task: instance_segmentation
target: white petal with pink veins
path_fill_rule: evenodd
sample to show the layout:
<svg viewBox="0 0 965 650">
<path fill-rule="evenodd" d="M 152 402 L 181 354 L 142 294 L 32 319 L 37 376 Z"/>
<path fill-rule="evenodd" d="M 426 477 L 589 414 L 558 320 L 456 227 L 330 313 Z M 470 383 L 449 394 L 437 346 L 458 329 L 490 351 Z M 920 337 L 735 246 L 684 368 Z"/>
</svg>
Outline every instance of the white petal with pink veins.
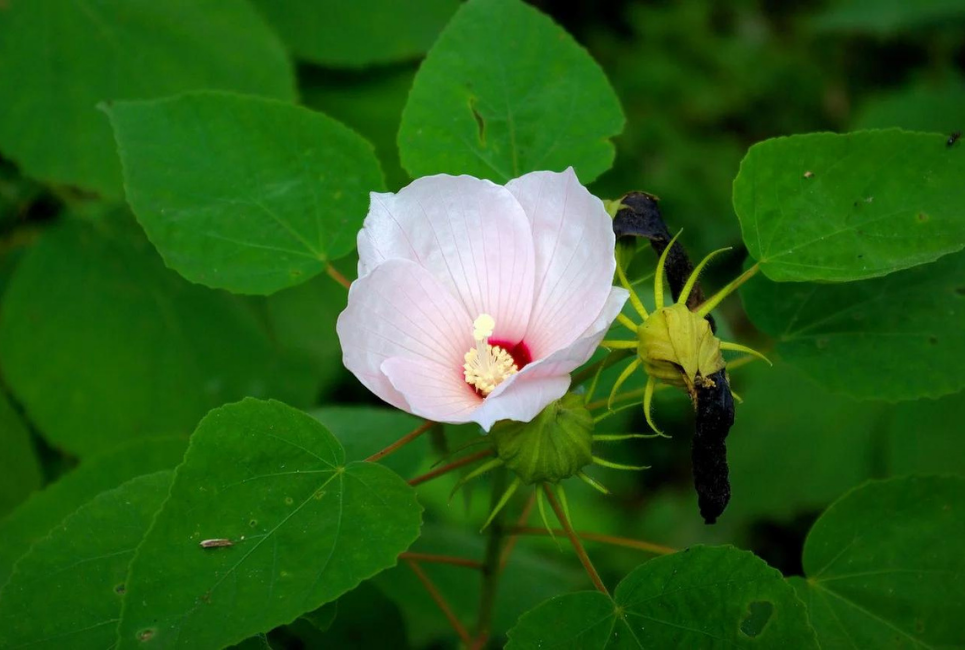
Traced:
<svg viewBox="0 0 965 650">
<path fill-rule="evenodd" d="M 569 168 L 564 172 L 534 172 L 509 182 L 506 187 L 517 199 L 531 222 L 535 249 L 535 292 L 530 324 L 525 339 L 535 359 L 540 358 L 572 343 L 588 328 L 603 308 L 609 294 L 615 269 L 614 247 L 615 241 L 611 221 L 601 201 L 580 184 L 573 170 Z"/>
<path fill-rule="evenodd" d="M 370 210 L 358 239 L 360 278 L 388 259 L 407 259 L 419 263 L 431 273 L 459 299 L 473 318 L 483 313 L 492 314 L 497 324 L 495 338 L 515 343 L 522 339 L 529 323 L 534 291 L 534 246 L 530 223 L 516 199 L 507 189 L 487 181 L 466 176 L 437 175 L 418 179 L 397 193 L 372 194 Z"/>
<path fill-rule="evenodd" d="M 457 376 L 466 352 L 474 343 L 471 335 L 473 318 L 444 285 L 418 264 L 407 260 L 389 260 L 352 284 L 347 307 L 339 317 L 336 328 L 343 349 L 343 363 L 364 385 L 381 398 L 394 406 L 407 410 L 407 402 L 382 371 L 382 364 L 390 357 L 434 364 Z M 466 391 L 471 397 L 473 392 L 466 386 Z"/>
<path fill-rule="evenodd" d="M 393 357 L 383 362 L 381 368 L 393 386 L 404 398 L 409 406 L 408 411 L 416 415 L 436 421 L 452 423 L 461 423 L 474 420 L 474 411 L 484 402 L 464 380 L 460 372 L 424 359 L 416 360 Z"/>
</svg>

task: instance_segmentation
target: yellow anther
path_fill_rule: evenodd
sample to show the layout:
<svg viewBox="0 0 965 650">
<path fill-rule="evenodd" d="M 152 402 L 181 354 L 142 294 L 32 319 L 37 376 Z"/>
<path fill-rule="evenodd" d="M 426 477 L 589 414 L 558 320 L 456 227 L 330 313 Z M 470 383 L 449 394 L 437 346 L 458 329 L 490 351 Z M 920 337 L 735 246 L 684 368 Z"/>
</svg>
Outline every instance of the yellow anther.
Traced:
<svg viewBox="0 0 965 650">
<path fill-rule="evenodd" d="M 476 343 L 475 347 L 470 349 L 464 356 L 464 375 L 465 381 L 479 391 L 483 396 L 487 396 L 501 383 L 510 376 L 516 373 L 519 369 L 511 355 L 501 347 L 489 345 L 488 338 L 492 335 L 495 328 L 495 319 L 488 314 L 482 314 L 473 322 L 473 337 Z"/>
</svg>

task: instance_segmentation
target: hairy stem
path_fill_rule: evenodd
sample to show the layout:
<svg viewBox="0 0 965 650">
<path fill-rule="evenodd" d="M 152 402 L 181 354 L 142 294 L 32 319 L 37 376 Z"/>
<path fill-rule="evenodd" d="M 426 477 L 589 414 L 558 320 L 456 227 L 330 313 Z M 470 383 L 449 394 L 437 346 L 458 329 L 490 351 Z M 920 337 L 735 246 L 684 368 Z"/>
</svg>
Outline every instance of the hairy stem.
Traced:
<svg viewBox="0 0 965 650">
<path fill-rule="evenodd" d="M 400 448 L 414 440 L 438 424 L 433 421 L 426 420 L 425 422 L 413 431 L 407 434 L 395 442 L 365 459 L 368 462 L 376 462 L 396 451 Z"/>
<path fill-rule="evenodd" d="M 351 281 L 340 272 L 329 262 L 326 266 L 326 273 L 334 280 L 348 290 L 351 285 Z"/>
<path fill-rule="evenodd" d="M 446 600 L 436 586 L 417 563 L 411 560 L 405 561 L 426 589 L 430 596 L 445 616 L 457 634 L 466 646 L 471 644 L 472 640 L 467 630 L 457 618 Z"/>
<path fill-rule="evenodd" d="M 599 591 L 609 596 L 609 593 L 592 563 L 559 503 L 553 493 L 549 485 L 544 483 L 543 488 L 546 496 L 557 518 L 563 527 L 564 531 L 595 587 Z"/>
<path fill-rule="evenodd" d="M 491 456 L 493 452 L 490 448 L 482 451 L 466 456 L 436 469 L 407 481 L 412 487 L 446 474 L 454 470 L 484 458 Z"/>
<path fill-rule="evenodd" d="M 650 542 L 621 537 L 589 532 L 578 531 L 576 534 L 582 539 L 626 548 L 630 548 L 661 555 L 676 553 L 677 549 Z M 519 534 L 545 536 L 562 535 L 566 533 L 562 530 L 558 529 L 550 531 L 544 528 L 524 526 L 516 526 L 508 529 L 508 532 Z"/>
<path fill-rule="evenodd" d="M 417 562 L 445 564 L 475 569 L 481 569 L 483 565 L 479 561 L 471 559 L 445 555 L 420 553 L 416 552 L 402 552 L 399 557 L 404 560 L 409 560 Z"/>
</svg>

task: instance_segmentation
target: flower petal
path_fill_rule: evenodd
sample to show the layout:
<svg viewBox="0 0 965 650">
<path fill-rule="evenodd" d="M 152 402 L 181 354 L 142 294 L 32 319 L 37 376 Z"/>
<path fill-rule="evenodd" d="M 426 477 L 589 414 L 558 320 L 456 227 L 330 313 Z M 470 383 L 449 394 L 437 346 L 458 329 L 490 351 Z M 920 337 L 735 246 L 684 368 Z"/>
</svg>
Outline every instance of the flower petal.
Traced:
<svg viewBox="0 0 965 650">
<path fill-rule="evenodd" d="M 456 424 L 471 421 L 474 411 L 484 402 L 465 381 L 459 369 L 453 369 L 425 359 L 405 359 L 398 357 L 392 357 L 382 362 L 381 369 L 393 386 L 404 398 L 408 405 L 407 411 L 416 415 L 436 421 Z"/>
<path fill-rule="evenodd" d="M 418 179 L 395 194 L 371 194 L 370 210 L 358 239 L 360 278 L 388 259 L 407 259 L 418 263 L 430 272 L 460 300 L 472 318 L 487 312 L 496 319 L 495 339 L 518 343 L 526 332 L 533 302 L 534 278 L 534 253 L 532 232 L 524 211 L 507 189 L 487 181 L 465 176 L 437 175 Z"/>
<path fill-rule="evenodd" d="M 613 225 L 601 201 L 589 193 L 579 182 L 571 167 L 564 172 L 534 172 L 509 182 L 506 187 L 518 200 L 532 224 L 536 260 L 534 301 L 526 341 L 535 358 L 541 358 L 574 342 L 602 310 L 609 294 L 615 270 Z"/>
<path fill-rule="evenodd" d="M 472 337 L 472 318 L 458 300 L 424 268 L 409 260 L 390 260 L 373 269 L 369 274 L 355 281 L 349 290 L 348 306 L 339 316 L 336 329 L 343 351 L 343 363 L 364 385 L 381 398 L 396 407 L 407 410 L 407 402 L 382 371 L 382 363 L 390 358 L 431 363 L 458 375 L 465 354 L 474 343 Z"/>
<path fill-rule="evenodd" d="M 479 407 L 473 411 L 469 419 L 477 423 L 488 432 L 495 422 L 502 420 L 529 422 L 547 406 L 564 395 L 569 388 L 570 378 L 568 374 L 542 377 L 523 377 L 522 372 L 500 385 L 497 390 L 514 379 L 512 383 L 500 396 L 495 396 L 495 392 L 485 399 Z"/>
<path fill-rule="evenodd" d="M 471 419 L 488 431 L 494 422 L 504 419 L 520 421 L 530 421 L 551 402 L 562 397 L 569 388 L 571 380 L 569 373 L 585 363 L 591 357 L 629 296 L 628 291 L 612 286 L 604 307 L 586 330 L 571 344 L 527 366 L 498 386 L 472 415 Z"/>
</svg>

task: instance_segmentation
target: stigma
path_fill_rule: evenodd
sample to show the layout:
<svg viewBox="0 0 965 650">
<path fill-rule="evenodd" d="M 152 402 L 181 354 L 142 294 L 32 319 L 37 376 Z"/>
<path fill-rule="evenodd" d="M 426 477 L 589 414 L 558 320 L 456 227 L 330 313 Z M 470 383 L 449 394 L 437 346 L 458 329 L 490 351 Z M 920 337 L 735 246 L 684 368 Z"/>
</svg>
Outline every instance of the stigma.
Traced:
<svg viewBox="0 0 965 650">
<path fill-rule="evenodd" d="M 488 340 L 493 334 L 495 327 L 495 320 L 490 314 L 481 314 L 473 323 L 473 337 L 475 341 L 475 347 L 471 348 L 465 355 L 463 368 L 465 381 L 483 396 L 487 396 L 500 384 L 506 379 L 519 371 L 517 364 L 508 351 L 499 346 L 489 345 Z"/>
</svg>

